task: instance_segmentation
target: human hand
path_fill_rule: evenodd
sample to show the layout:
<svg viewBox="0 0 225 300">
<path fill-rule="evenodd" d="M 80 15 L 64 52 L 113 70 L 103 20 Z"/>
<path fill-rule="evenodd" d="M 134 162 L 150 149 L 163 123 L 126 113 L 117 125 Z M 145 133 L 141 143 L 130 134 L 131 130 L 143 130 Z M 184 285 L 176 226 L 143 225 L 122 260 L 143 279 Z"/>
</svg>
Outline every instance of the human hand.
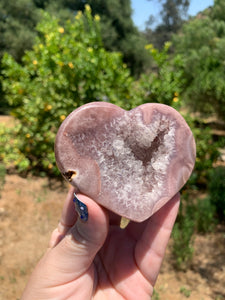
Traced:
<svg viewBox="0 0 225 300">
<path fill-rule="evenodd" d="M 67 196 L 58 228 L 53 231 L 47 251 L 36 267 L 26 287 L 21 300 L 63 299 L 95 300 L 114 299 L 141 300 L 150 299 L 160 268 L 171 232 L 177 215 L 179 204 L 179 194 L 175 195 L 172 199 L 149 219 L 141 223 L 130 222 L 124 230 L 119 227 L 120 217 L 101 207 L 91 199 L 83 195 L 77 196 L 88 208 L 88 221 L 84 222 L 79 218 L 74 208 L 73 197 L 74 190 L 72 187 Z"/>
</svg>

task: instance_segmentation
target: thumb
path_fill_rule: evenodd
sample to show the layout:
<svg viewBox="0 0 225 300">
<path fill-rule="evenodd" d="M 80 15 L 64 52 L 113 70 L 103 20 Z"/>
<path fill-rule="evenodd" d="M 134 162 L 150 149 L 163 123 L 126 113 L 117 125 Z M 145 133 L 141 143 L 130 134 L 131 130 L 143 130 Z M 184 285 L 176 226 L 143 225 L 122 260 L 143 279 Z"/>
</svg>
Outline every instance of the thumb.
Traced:
<svg viewBox="0 0 225 300">
<path fill-rule="evenodd" d="M 73 280 L 84 274 L 90 267 L 97 253 L 104 243 L 108 232 L 108 217 L 106 211 L 91 199 L 89 197 L 82 195 L 77 195 L 77 199 L 80 204 L 75 203 L 75 206 L 78 211 L 79 216 L 77 218 L 76 222 L 66 233 L 61 239 L 61 241 L 54 247 L 49 250 L 44 260 L 48 265 L 48 272 L 54 272 L 54 280 L 58 281 L 58 285 L 64 273 L 64 280 L 68 281 Z M 84 208 L 89 211 L 82 214 Z M 74 207 L 70 205 L 70 209 L 75 209 Z M 68 216 L 72 214 L 68 212 Z M 65 224 L 61 225 L 65 227 Z"/>
</svg>

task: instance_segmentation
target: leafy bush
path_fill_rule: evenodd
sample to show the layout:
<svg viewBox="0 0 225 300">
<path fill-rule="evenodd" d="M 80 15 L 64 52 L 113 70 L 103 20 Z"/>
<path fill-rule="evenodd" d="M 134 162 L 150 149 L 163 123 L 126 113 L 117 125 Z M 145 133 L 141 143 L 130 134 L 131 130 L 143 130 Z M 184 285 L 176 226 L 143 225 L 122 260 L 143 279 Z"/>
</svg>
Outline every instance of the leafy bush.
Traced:
<svg viewBox="0 0 225 300">
<path fill-rule="evenodd" d="M 204 198 L 195 199 L 188 188 L 182 190 L 181 203 L 180 210 L 172 233 L 173 239 L 173 247 L 172 252 L 175 259 L 175 266 L 179 269 L 185 270 L 191 263 L 194 251 L 193 245 L 194 233 L 207 233 L 213 231 L 218 223 L 218 219 L 216 217 L 218 214 L 220 222 L 225 220 L 225 167 L 219 167 L 215 169 L 208 169 L 208 173 L 210 173 L 210 178 L 209 189 L 210 195 Z M 190 188 L 191 183 L 189 183 L 189 188 Z"/>
<path fill-rule="evenodd" d="M 163 49 L 160 51 L 154 48 L 153 44 L 146 45 L 146 49 L 154 60 L 155 66 L 151 74 L 143 74 L 139 81 L 139 91 L 142 104 L 143 103 L 152 102 L 175 106 L 176 109 L 179 101 L 179 96 L 182 89 L 183 83 L 182 70 L 176 70 L 175 66 L 181 66 L 182 62 L 179 55 L 173 58 L 168 53 L 171 43 L 170 42 L 166 42 Z"/>
<path fill-rule="evenodd" d="M 11 169 L 15 169 L 17 167 L 19 172 L 24 172 L 29 166 L 29 161 L 25 156 L 20 150 L 21 147 L 22 149 L 22 141 L 20 138 L 19 134 L 21 125 L 16 124 L 13 128 L 11 127 L 8 128 L 5 124 L 0 124 L 0 159 L 4 164 L 6 166 Z"/>
<path fill-rule="evenodd" d="M 180 207 L 177 219 L 172 232 L 173 241 L 172 252 L 175 261 L 175 266 L 177 269 L 184 270 L 189 267 L 192 260 L 194 250 L 193 245 L 194 239 L 195 225 L 194 214 L 195 210 L 193 201 L 189 194 L 185 191 L 182 190 Z"/>
<path fill-rule="evenodd" d="M 207 233 L 213 231 L 217 222 L 216 217 L 215 219 L 216 212 L 216 208 L 212 203 L 209 197 L 207 197 L 203 199 L 197 199 L 197 203 L 195 208 L 195 216 L 196 228 L 199 233 Z"/>
<path fill-rule="evenodd" d="M 209 193 L 211 202 L 215 205 L 217 214 L 219 218 L 219 220 L 224 222 L 225 220 L 225 167 L 220 166 L 212 170 L 210 174 L 209 185 Z"/>
<path fill-rule="evenodd" d="M 186 101 L 195 112 L 197 110 L 203 113 L 210 114 L 215 111 L 219 117 L 224 118 L 225 110 L 225 91 L 224 78 L 225 74 L 224 61 L 225 33 L 225 19 L 224 21 L 225 8 L 224 1 L 217 0 L 212 8 L 186 23 L 185 24 L 179 34 L 175 35 L 174 38 L 175 49 L 176 53 L 181 55 L 184 63 L 182 67 L 183 75 L 186 80 L 185 90 L 184 91 Z"/>
<path fill-rule="evenodd" d="M 172 234 L 173 238 L 173 248 L 172 250 L 175 261 L 175 266 L 179 269 L 184 270 L 188 268 L 192 260 L 194 250 L 193 245 L 194 221 L 190 219 L 188 215 L 184 215 L 180 221 L 175 223 Z"/>
<path fill-rule="evenodd" d="M 208 180 L 209 174 L 213 167 L 213 165 L 217 160 L 219 158 L 220 154 L 218 150 L 218 143 L 213 141 L 213 137 L 210 128 L 205 126 L 205 124 L 201 122 L 201 120 L 190 116 L 189 114 L 184 114 L 183 116 L 192 130 L 195 139 L 196 145 L 196 158 L 195 167 L 189 180 L 186 186 L 187 188 L 196 189 L 202 188 L 206 189 Z"/>
<path fill-rule="evenodd" d="M 194 233 L 205 233 L 212 232 L 215 228 L 216 224 L 218 223 L 216 217 L 216 208 L 214 204 L 209 197 L 201 199 L 195 199 L 188 190 L 184 190 L 186 191 L 182 191 L 181 202 L 180 210 L 172 233 L 173 239 L 173 245 L 172 252 L 175 259 L 175 266 L 179 269 L 184 270 L 190 266 L 192 259 L 194 251 L 193 245 L 194 237 Z"/>
<path fill-rule="evenodd" d="M 99 16 L 92 17 L 90 6 L 86 5 L 84 14 L 78 13 L 73 21 L 68 21 L 64 27 L 60 26 L 58 20 L 45 13 L 42 22 L 38 25 L 39 37 L 36 41 L 32 51 L 28 51 L 22 59 L 23 65 L 18 64 L 10 55 L 5 54 L 2 61 L 4 78 L 3 87 L 7 99 L 13 108 L 12 115 L 20 121 L 15 134 L 11 131 L 10 141 L 15 137 L 15 141 L 7 145 L 11 150 L 5 152 L 4 162 L 11 161 L 12 153 L 19 156 L 13 163 L 20 169 L 22 163 L 22 168 L 40 168 L 52 173 L 57 173 L 54 155 L 54 143 L 55 135 L 60 124 L 70 112 L 79 106 L 92 101 L 109 101 L 129 109 L 132 104 L 130 87 L 133 81 L 126 66 L 124 65 L 120 54 L 107 52 L 102 45 L 99 26 Z M 3 140 L 0 147 L 5 147 Z"/>
</svg>

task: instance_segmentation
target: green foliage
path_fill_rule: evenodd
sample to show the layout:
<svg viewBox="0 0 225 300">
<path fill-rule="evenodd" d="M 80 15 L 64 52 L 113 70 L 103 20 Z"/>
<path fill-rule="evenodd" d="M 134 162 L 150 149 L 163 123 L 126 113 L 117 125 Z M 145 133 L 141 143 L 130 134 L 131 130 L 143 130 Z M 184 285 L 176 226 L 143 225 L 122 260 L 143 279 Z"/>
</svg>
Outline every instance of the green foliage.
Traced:
<svg viewBox="0 0 225 300">
<path fill-rule="evenodd" d="M 175 260 L 175 267 L 179 269 L 184 270 L 190 266 L 194 252 L 193 244 L 194 240 L 194 232 L 205 233 L 213 231 L 217 222 L 215 215 L 215 206 L 208 197 L 203 199 L 197 199 L 197 202 L 195 199 L 187 190 L 182 191 L 180 208 L 178 216 L 172 232 L 173 240 L 173 246 L 172 250 L 173 256 Z"/>
<path fill-rule="evenodd" d="M 1 34 L 0 45 L 0 60 L 5 52 L 7 52 L 14 56 L 14 57 L 18 62 L 24 53 L 25 49 L 29 49 L 32 47 L 36 34 L 34 29 L 37 22 L 39 18 L 39 11 L 35 7 L 31 0 L 22 0 L 14 1 L 0 0 L 0 30 Z"/>
<path fill-rule="evenodd" d="M 181 26 L 183 22 L 183 17 L 186 15 L 190 2 L 189 0 L 166 0 L 164 1 L 163 2 L 162 9 L 160 13 L 162 17 L 162 23 L 167 27 L 168 31 L 176 32 Z"/>
<path fill-rule="evenodd" d="M 8 125 L 0 124 L 0 160 L 5 164 L 3 165 L 9 168 L 13 169 L 17 168 L 19 172 L 25 172 L 29 166 L 29 161 L 21 151 L 22 145 L 22 141 L 19 135 L 21 125 L 16 124 L 13 128 L 6 126 Z"/>
<path fill-rule="evenodd" d="M 195 218 L 197 232 L 201 233 L 205 233 L 212 232 L 215 228 L 216 223 L 217 225 L 216 214 L 216 208 L 214 204 L 212 204 L 211 199 L 207 197 L 203 199 L 197 199 L 197 203 L 195 207 L 193 207 L 195 214 L 194 218 Z"/>
<path fill-rule="evenodd" d="M 25 50 L 31 49 L 35 39 L 36 34 L 35 29 L 36 24 L 39 18 L 39 11 L 35 7 L 31 0 L 22 0 L 14 1 L 0 0 L 0 61 L 6 52 L 11 54 L 17 61 L 21 61 L 21 58 L 24 54 Z M 0 82 L 0 113 L 5 114 L 9 112 L 9 107 L 7 101 L 5 100 L 1 81 Z M 1 72 L 1 63 L 0 66 L 0 76 L 2 75 Z"/>
<path fill-rule="evenodd" d="M 220 166 L 212 170 L 210 174 L 209 185 L 209 193 L 211 202 L 215 205 L 217 213 L 219 220 L 224 222 L 225 220 L 225 167 Z"/>
<path fill-rule="evenodd" d="M 210 11 L 210 14 L 213 19 L 217 20 L 221 20 L 225 21 L 225 17 L 224 13 L 225 9 L 225 2 L 222 0 L 214 0 L 214 5 L 213 10 Z"/>
<path fill-rule="evenodd" d="M 179 213 L 172 233 L 173 239 L 173 246 L 172 250 L 173 256 L 175 260 L 175 267 L 179 269 L 184 270 L 190 266 L 194 252 L 193 244 L 194 240 L 194 234 L 199 233 L 204 234 L 213 231 L 218 223 L 218 221 L 216 218 L 216 208 L 215 204 L 211 201 L 210 197 L 201 198 L 197 199 L 191 194 L 189 190 L 183 190 L 181 194 L 181 203 Z"/>
<path fill-rule="evenodd" d="M 196 125 L 196 119 L 189 116 L 185 114 L 185 118 L 192 130 L 196 143 L 196 158 L 195 167 L 190 179 L 188 183 L 189 187 L 196 189 L 201 187 L 206 188 L 209 174 L 210 170 L 213 168 L 213 164 L 218 160 L 220 154 L 218 150 L 218 144 L 213 141 L 211 130 L 209 127 L 204 127 L 204 124 Z"/>
<path fill-rule="evenodd" d="M 6 173 L 6 169 L 4 165 L 5 164 L 0 163 L 0 177 L 1 187 L 3 182 L 4 184 L 4 181 Z"/>
<path fill-rule="evenodd" d="M 181 270 L 185 270 L 190 266 L 192 259 L 194 251 L 193 244 L 194 240 L 193 236 L 195 228 L 195 221 L 193 217 L 194 213 L 194 208 L 193 203 L 190 199 L 189 194 L 185 193 L 182 193 L 180 207 L 178 216 L 172 232 L 173 242 L 172 252 L 175 262 L 175 267 Z"/>
<path fill-rule="evenodd" d="M 182 270 L 186 270 L 189 267 L 192 260 L 194 250 L 193 245 L 193 244 L 194 223 L 187 214 L 181 215 L 180 213 L 180 219 L 179 221 L 175 223 L 172 234 L 173 238 L 173 248 L 172 250 L 175 261 L 175 265 L 178 269 Z"/>
<path fill-rule="evenodd" d="M 1 34 L 0 45 L 0 60 L 5 52 L 10 53 L 19 63 L 25 51 L 31 49 L 35 41 L 37 34 L 36 25 L 41 21 L 41 11 L 43 10 L 60 19 L 60 23 L 63 27 L 67 19 L 73 19 L 74 15 L 85 10 L 85 5 L 90 4 L 94 15 L 100 15 L 101 19 L 101 32 L 104 46 L 107 50 L 123 52 L 124 61 L 130 68 L 133 74 L 137 76 L 150 64 L 149 57 L 144 48 L 146 41 L 142 34 L 138 30 L 135 26 L 132 20 L 132 12 L 130 0 L 102 0 L 74 1 L 66 0 L 67 1 L 58 0 L 22 0 L 12 1 L 0 0 L 0 30 Z"/>
<path fill-rule="evenodd" d="M 131 0 L 89 0 L 85 1 L 81 0 L 75 1 L 68 0 L 63 2 L 63 7 L 68 8 L 73 11 L 84 11 L 85 5 L 88 4 L 92 7 L 93 14 L 101 16 L 101 32 L 104 46 L 107 50 L 114 51 L 120 51 L 123 55 L 124 61 L 130 69 L 133 75 L 139 76 L 143 70 L 150 66 L 150 58 L 147 54 L 144 48 L 146 41 L 135 26 L 132 20 L 132 15 Z"/>
<path fill-rule="evenodd" d="M 155 65 L 155 69 L 152 73 L 148 74 L 143 74 L 139 81 L 139 90 L 141 101 L 145 103 L 150 102 L 161 103 L 174 106 L 177 108 L 179 100 L 179 95 L 182 90 L 183 82 L 182 75 L 182 71 L 176 71 L 174 67 L 182 63 L 179 56 L 177 56 L 172 60 L 168 52 L 172 43 L 168 42 L 164 44 L 164 48 L 160 51 L 154 48 L 152 44 L 146 45 L 146 49 L 148 50 L 154 61 Z"/>
<path fill-rule="evenodd" d="M 177 221 L 174 227 L 173 234 L 174 241 L 173 248 L 173 253 L 175 260 L 175 264 L 178 269 L 186 269 L 191 263 L 193 255 L 193 235 L 195 232 L 204 233 L 213 231 L 217 223 L 216 214 L 216 204 L 208 197 L 201 199 L 196 199 L 190 194 L 189 190 L 197 190 L 201 188 L 207 189 L 207 182 L 214 163 L 219 158 L 218 145 L 213 140 L 210 128 L 208 128 L 198 120 L 186 114 L 184 116 L 192 130 L 196 141 L 196 162 L 194 170 L 188 182 L 183 190 L 180 210 Z"/>
<path fill-rule="evenodd" d="M 77 107 L 91 101 L 109 101 L 125 108 L 129 109 L 131 105 L 130 101 L 131 95 L 130 87 L 133 81 L 119 53 L 108 53 L 102 46 L 98 16 L 92 17 L 90 6 L 86 6 L 85 14 L 78 13 L 73 21 L 68 21 L 64 27 L 60 26 L 57 19 L 51 17 L 45 13 L 43 20 L 38 26 L 39 36 L 32 50 L 27 52 L 23 59 L 23 65 L 18 64 L 10 55 L 6 54 L 2 60 L 4 80 L 3 86 L 7 99 L 14 109 L 12 111 L 13 116 L 20 121 L 16 131 L 16 146 L 15 155 L 24 156 L 21 160 L 15 159 L 15 165 L 20 168 L 28 163 L 30 168 L 40 168 L 53 173 L 57 173 L 54 156 L 54 139 L 59 126 L 66 116 Z M 5 147 L 4 140 L 0 147 Z M 9 143 L 9 147 L 13 148 L 13 145 Z"/>
<path fill-rule="evenodd" d="M 20 0 L 14 1 L 0 0 L 0 31 L 1 35 L 0 42 L 0 61 L 5 53 L 11 54 L 17 62 L 21 62 L 21 60 L 26 50 L 30 50 L 34 43 L 37 35 L 36 26 L 41 18 L 41 8 L 52 13 L 52 14 L 60 17 L 60 21 L 63 22 L 67 19 L 72 18 L 73 16 L 72 12 L 64 9 L 60 3 L 62 1 L 56 1 Z M 2 84 L 0 80 L 0 93 L 1 97 L 0 104 L 0 114 L 6 114 L 9 112 L 10 108 L 4 96 L 4 93 L 2 89 Z M 0 77 L 1 75 L 2 67 L 0 64 Z"/>
<path fill-rule="evenodd" d="M 185 24 L 179 34 L 174 37 L 175 51 L 182 56 L 184 63 L 182 68 L 184 72 L 184 77 L 186 80 L 186 84 L 184 92 L 186 101 L 193 110 L 198 110 L 205 114 L 216 112 L 219 117 L 224 118 L 225 112 L 225 89 L 224 78 L 225 74 L 224 61 L 225 35 L 225 22 L 224 18 L 225 12 L 225 8 L 224 1 L 215 1 L 215 3 L 211 10 L 205 12 Z"/>
<path fill-rule="evenodd" d="M 19 63 L 25 51 L 31 49 L 35 41 L 37 34 L 36 28 L 37 23 L 41 21 L 41 13 L 42 9 L 61 19 L 60 22 L 65 22 L 65 20 L 73 18 L 73 12 L 68 10 L 63 4 L 61 0 L 57 0 L 53 1 L 49 0 L 20 0 L 14 1 L 0 0 L 0 30 L 1 34 L 0 45 L 0 60 L 5 52 L 6 52 L 12 55 Z"/>
</svg>

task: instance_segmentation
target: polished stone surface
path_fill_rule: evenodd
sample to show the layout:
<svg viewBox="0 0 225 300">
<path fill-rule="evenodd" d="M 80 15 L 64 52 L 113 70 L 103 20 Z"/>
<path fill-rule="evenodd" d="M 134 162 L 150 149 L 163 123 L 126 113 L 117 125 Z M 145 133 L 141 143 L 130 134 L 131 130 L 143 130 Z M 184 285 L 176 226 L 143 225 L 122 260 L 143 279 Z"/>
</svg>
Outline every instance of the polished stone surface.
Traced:
<svg viewBox="0 0 225 300">
<path fill-rule="evenodd" d="M 195 161 L 195 142 L 191 131 L 184 119 L 177 111 L 167 105 L 149 103 L 140 106 L 130 111 L 126 111 L 112 104 L 104 102 L 94 102 L 80 107 L 74 111 L 64 120 L 57 134 L 55 146 L 56 161 L 59 169 L 65 178 L 81 192 L 91 197 L 97 202 L 112 211 L 131 220 L 141 222 L 149 217 L 167 202 L 170 198 L 176 194 L 189 178 L 193 169 Z"/>
</svg>

